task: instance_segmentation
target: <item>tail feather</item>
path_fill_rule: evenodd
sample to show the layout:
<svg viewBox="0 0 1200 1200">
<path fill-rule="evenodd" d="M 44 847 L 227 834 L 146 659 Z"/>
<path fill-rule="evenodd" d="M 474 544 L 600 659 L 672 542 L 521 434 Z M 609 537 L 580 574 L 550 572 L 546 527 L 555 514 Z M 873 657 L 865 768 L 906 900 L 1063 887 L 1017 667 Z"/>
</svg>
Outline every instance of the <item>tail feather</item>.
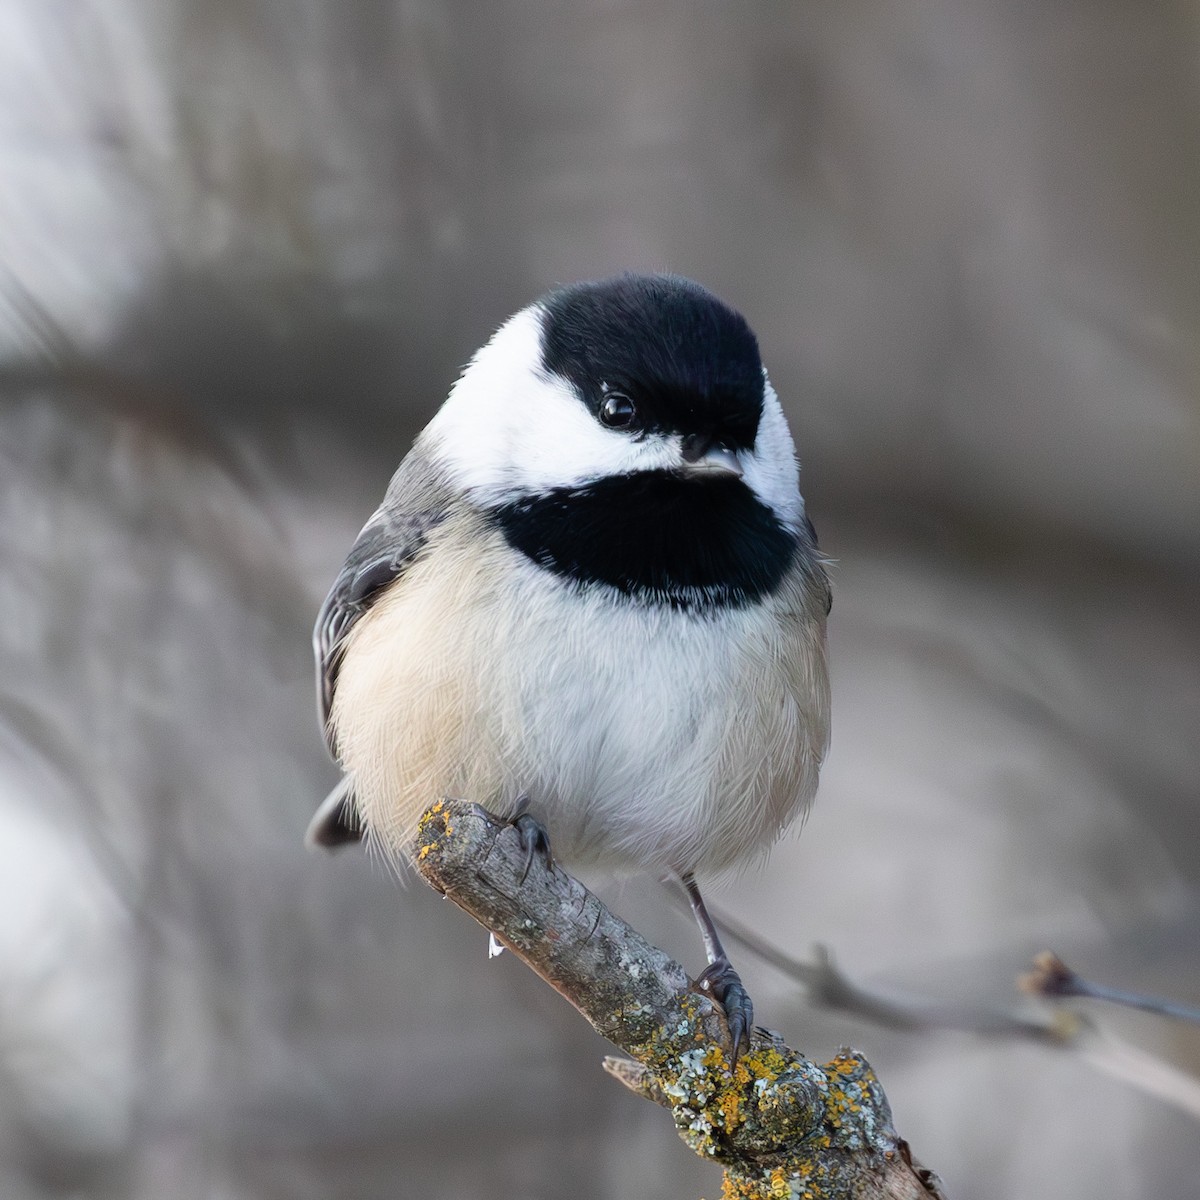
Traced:
<svg viewBox="0 0 1200 1200">
<path fill-rule="evenodd" d="M 352 779 L 345 775 L 319 807 L 309 824 L 305 834 L 305 843 L 309 848 L 332 850 L 348 844 L 361 842 L 366 834 L 354 797 Z"/>
</svg>

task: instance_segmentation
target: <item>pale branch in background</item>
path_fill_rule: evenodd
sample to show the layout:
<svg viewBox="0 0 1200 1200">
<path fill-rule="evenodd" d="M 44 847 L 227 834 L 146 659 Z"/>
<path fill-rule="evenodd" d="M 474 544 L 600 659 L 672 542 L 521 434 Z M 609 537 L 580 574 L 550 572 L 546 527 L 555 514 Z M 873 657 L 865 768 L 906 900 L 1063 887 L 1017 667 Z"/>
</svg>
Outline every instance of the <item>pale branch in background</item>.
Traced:
<svg viewBox="0 0 1200 1200">
<path fill-rule="evenodd" d="M 639 1095 L 670 1109 L 681 1137 L 698 1154 L 724 1167 L 726 1200 L 819 1197 L 823 1200 L 926 1200 L 944 1197 L 936 1177 L 916 1164 L 893 1127 L 886 1096 L 864 1058 L 847 1049 L 822 1067 L 790 1049 L 774 1036 L 755 1029 L 749 1047 L 732 1065 L 729 1032 L 721 1009 L 691 981 L 682 967 L 616 916 L 575 879 L 536 854 L 530 863 L 524 840 L 513 827 L 465 801 L 443 801 L 425 812 L 412 855 L 424 879 L 470 914 L 567 999 L 605 1036 L 635 1061 L 608 1059 L 604 1067 Z"/>
<path fill-rule="evenodd" d="M 1078 1023 L 1072 1014 L 1044 1016 L 1014 1012 L 998 1006 L 969 1006 L 941 1003 L 922 997 L 887 994 L 866 988 L 847 977 L 838 967 L 826 947 L 816 946 L 811 962 L 791 956 L 729 914 L 713 908 L 713 914 L 731 942 L 740 945 L 802 986 L 809 1002 L 818 1007 L 858 1016 L 884 1028 L 916 1032 L 955 1031 L 988 1037 L 1015 1037 L 1055 1046 L 1066 1044 L 1076 1035 Z"/>
</svg>

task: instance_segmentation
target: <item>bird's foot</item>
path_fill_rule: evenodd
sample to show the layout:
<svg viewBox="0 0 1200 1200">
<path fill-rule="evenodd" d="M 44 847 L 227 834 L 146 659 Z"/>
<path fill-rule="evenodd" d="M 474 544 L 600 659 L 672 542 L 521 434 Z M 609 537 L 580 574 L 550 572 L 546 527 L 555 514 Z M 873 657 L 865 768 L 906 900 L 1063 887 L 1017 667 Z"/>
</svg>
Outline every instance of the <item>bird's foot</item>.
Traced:
<svg viewBox="0 0 1200 1200">
<path fill-rule="evenodd" d="M 753 1028 L 753 1004 L 745 989 L 740 977 L 727 958 L 721 957 L 710 964 L 698 977 L 697 984 L 720 1003 L 725 1012 L 732 1044 L 733 1064 L 737 1062 L 743 1044 L 748 1044 L 749 1031 Z"/>
<path fill-rule="evenodd" d="M 529 811 L 522 811 L 510 822 L 518 834 L 525 854 L 525 861 L 520 882 L 523 884 L 532 865 L 535 854 L 540 854 L 549 869 L 554 866 L 548 831 Z"/>
</svg>

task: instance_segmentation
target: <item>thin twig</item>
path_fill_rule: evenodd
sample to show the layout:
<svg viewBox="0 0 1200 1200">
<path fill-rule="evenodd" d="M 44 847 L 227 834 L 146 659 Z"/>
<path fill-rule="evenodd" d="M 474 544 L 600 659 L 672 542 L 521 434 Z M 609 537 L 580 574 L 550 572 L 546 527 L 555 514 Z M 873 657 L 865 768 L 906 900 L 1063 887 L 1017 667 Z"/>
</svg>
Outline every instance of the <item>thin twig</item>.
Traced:
<svg viewBox="0 0 1200 1200">
<path fill-rule="evenodd" d="M 1078 1021 L 1070 1014 L 1028 1015 L 997 1006 L 963 1006 L 935 1002 L 926 998 L 883 993 L 862 987 L 840 971 L 827 947 L 816 945 L 812 962 L 790 956 L 729 914 L 709 907 L 730 941 L 738 944 L 801 985 L 814 1006 L 858 1016 L 884 1028 L 914 1032 L 957 1031 L 988 1037 L 1016 1037 L 1057 1046 L 1069 1042 L 1078 1032 Z"/>
<path fill-rule="evenodd" d="M 1168 999 L 1116 989 L 1087 980 L 1070 968 L 1051 951 L 1043 951 L 1034 960 L 1031 970 L 1019 978 L 1019 985 L 1026 993 L 1049 999 L 1072 997 L 1093 999 L 1194 1023 L 1200 1023 L 1200 1009 Z"/>
</svg>

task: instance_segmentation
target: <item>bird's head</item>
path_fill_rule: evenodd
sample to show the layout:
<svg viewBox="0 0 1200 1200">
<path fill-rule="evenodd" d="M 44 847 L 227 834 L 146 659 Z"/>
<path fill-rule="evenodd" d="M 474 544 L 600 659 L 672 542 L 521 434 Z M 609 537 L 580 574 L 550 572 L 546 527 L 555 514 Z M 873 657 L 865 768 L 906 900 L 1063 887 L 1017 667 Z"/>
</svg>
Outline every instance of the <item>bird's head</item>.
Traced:
<svg viewBox="0 0 1200 1200">
<path fill-rule="evenodd" d="M 512 317 L 474 357 L 424 435 L 431 452 L 474 502 L 488 508 L 621 478 L 666 473 L 702 486 L 718 481 L 748 489 L 785 526 L 795 528 L 804 518 L 794 446 L 780 406 L 762 365 L 756 339 L 745 319 L 702 286 L 674 275 L 628 275 L 572 285 L 552 292 Z"/>
</svg>

